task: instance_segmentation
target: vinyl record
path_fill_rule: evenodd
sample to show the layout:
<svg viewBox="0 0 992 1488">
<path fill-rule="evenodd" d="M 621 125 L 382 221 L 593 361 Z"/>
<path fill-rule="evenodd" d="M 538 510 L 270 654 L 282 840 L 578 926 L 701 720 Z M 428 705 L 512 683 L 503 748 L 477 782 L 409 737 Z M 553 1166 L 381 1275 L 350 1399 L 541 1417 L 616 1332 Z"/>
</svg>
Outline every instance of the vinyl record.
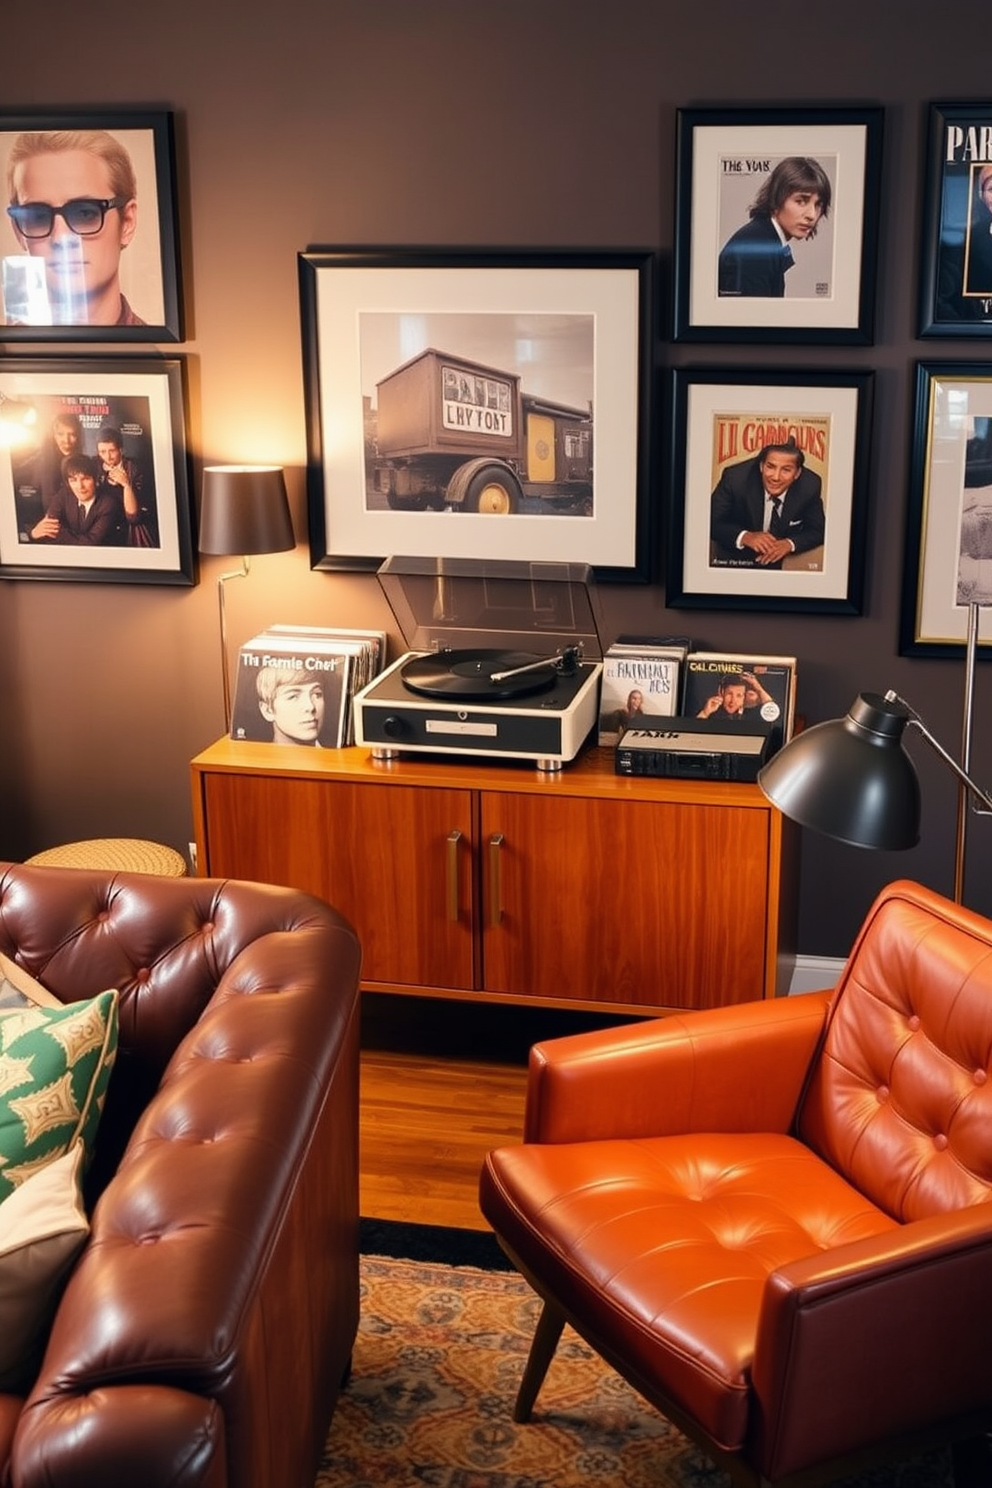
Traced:
<svg viewBox="0 0 992 1488">
<path fill-rule="evenodd" d="M 533 653 L 496 650 L 453 650 L 411 658 L 401 669 L 402 680 L 409 689 L 419 695 L 453 701 L 503 701 L 549 691 L 558 679 L 553 657 L 545 658 Z M 538 669 L 497 682 L 492 680 L 493 674 L 538 664 Z"/>
</svg>

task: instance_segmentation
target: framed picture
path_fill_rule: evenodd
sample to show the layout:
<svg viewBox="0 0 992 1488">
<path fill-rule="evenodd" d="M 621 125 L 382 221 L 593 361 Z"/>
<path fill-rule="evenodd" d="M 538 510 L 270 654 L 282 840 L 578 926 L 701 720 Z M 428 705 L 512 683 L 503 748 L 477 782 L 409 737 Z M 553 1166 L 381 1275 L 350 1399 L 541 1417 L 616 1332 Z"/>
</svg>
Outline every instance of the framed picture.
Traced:
<svg viewBox="0 0 992 1488">
<path fill-rule="evenodd" d="M 901 633 L 902 655 L 963 656 L 967 630 L 967 607 L 972 601 L 986 607 L 980 612 L 978 655 L 992 655 L 992 364 L 960 363 L 917 363 L 915 405 Z"/>
<path fill-rule="evenodd" d="M 0 222 L 0 315 L 3 341 L 86 341 L 157 342 L 182 340 L 176 221 L 172 114 L 159 112 L 95 113 L 48 111 L 0 113 L 0 172 L 7 205 Z"/>
<path fill-rule="evenodd" d="M 0 358 L 0 578 L 190 585 L 195 582 L 190 496 L 185 437 L 185 366 L 179 359 L 93 357 Z"/>
<path fill-rule="evenodd" d="M 650 557 L 648 460 L 651 405 L 653 258 L 649 252 L 514 252 L 313 248 L 299 256 L 308 442 L 308 489 L 312 567 L 323 569 L 374 569 L 388 555 L 579 561 L 593 565 L 600 580 L 647 581 Z"/>
<path fill-rule="evenodd" d="M 992 337 L 992 101 L 973 104 L 931 104 L 929 112 L 919 336 Z"/>
<path fill-rule="evenodd" d="M 668 606 L 856 615 L 862 610 L 867 467 L 873 385 L 873 373 L 784 370 L 769 372 L 694 369 L 674 371 L 672 465 L 667 600 Z"/>
<path fill-rule="evenodd" d="M 868 344 L 872 341 L 882 109 L 685 109 L 678 112 L 674 337 L 680 341 Z"/>
</svg>

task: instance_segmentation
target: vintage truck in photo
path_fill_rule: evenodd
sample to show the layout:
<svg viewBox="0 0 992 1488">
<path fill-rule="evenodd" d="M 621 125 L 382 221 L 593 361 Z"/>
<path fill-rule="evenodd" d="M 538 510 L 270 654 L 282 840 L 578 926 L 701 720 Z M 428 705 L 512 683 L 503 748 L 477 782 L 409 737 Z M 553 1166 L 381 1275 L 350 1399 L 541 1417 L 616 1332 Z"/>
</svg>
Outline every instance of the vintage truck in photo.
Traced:
<svg viewBox="0 0 992 1488">
<path fill-rule="evenodd" d="M 553 506 L 591 515 L 593 484 L 593 426 L 591 410 L 574 409 L 522 391 L 518 375 L 428 348 L 377 383 L 377 400 L 368 459 L 369 489 L 383 494 L 393 510 L 455 509 L 480 513 L 509 514 L 518 511 L 523 498 L 537 498 Z"/>
</svg>

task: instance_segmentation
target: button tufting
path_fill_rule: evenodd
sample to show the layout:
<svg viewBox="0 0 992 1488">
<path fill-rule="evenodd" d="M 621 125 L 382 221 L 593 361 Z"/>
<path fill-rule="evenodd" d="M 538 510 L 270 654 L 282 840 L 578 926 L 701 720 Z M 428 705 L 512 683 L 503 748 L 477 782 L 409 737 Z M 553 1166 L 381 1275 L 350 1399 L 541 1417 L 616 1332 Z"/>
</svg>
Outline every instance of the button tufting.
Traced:
<svg viewBox="0 0 992 1488">
<path fill-rule="evenodd" d="M 921 1020 L 919 1014 L 913 1014 L 908 1021 L 908 1027 L 914 1032 L 919 1031 L 921 1024 Z"/>
<path fill-rule="evenodd" d="M 147 983 L 150 979 L 151 975 L 150 968 L 144 967 L 138 970 L 135 974 L 135 980 L 139 983 Z"/>
<path fill-rule="evenodd" d="M 976 1085 L 982 1085 L 987 1082 L 988 1076 L 987 1071 L 983 1068 L 980 1067 L 975 1070 L 973 1074 L 973 1080 Z"/>
<path fill-rule="evenodd" d="M 888 1087 L 885 1085 L 881 1085 L 877 1088 L 876 1097 L 879 1103 L 884 1103 L 888 1100 L 890 1092 Z"/>
<path fill-rule="evenodd" d="M 946 1135 L 942 1134 L 937 1134 L 934 1138 L 934 1146 L 938 1151 L 942 1151 L 946 1149 L 948 1145 L 948 1139 Z"/>
</svg>

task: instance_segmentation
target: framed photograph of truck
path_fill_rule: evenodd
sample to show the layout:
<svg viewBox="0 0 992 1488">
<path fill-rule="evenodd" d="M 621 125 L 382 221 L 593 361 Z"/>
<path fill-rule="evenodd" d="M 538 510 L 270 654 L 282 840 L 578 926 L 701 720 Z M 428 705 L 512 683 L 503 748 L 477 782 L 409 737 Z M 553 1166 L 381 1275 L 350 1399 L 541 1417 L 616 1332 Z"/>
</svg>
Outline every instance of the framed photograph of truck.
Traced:
<svg viewBox="0 0 992 1488">
<path fill-rule="evenodd" d="M 678 341 L 870 344 L 873 337 L 874 285 L 883 111 L 879 108 L 820 108 L 812 109 L 683 109 L 678 112 L 674 337 Z"/>
<path fill-rule="evenodd" d="M 308 502 L 312 568 L 375 570 L 388 555 L 588 562 L 602 581 L 647 582 L 651 563 L 649 476 L 654 260 L 650 251 L 520 251 L 312 248 L 299 255 L 308 456 Z"/>
</svg>

